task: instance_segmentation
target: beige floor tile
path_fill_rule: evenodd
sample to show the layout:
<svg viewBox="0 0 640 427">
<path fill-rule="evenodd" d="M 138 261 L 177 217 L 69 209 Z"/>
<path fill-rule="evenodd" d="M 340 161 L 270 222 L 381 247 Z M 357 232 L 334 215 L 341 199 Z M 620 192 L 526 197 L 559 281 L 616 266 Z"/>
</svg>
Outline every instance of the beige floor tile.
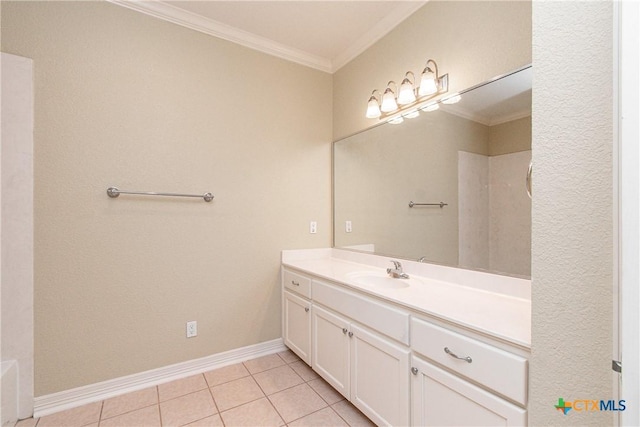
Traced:
<svg viewBox="0 0 640 427">
<path fill-rule="evenodd" d="M 103 419 L 100 423 L 100 427 L 159 427 L 161 426 L 159 405 L 150 406 L 107 419 Z"/>
<path fill-rule="evenodd" d="M 297 361 L 301 359 L 295 354 L 295 353 L 288 349 L 287 350 L 283 352 L 277 353 L 284 361 L 286 363 L 292 363 Z"/>
<path fill-rule="evenodd" d="M 300 361 L 292 363 L 289 365 L 304 381 L 309 381 L 320 377 L 315 371 L 313 371 L 311 367 L 304 362 L 300 360 Z"/>
<path fill-rule="evenodd" d="M 31 418 L 24 419 L 19 421 L 15 424 L 15 427 L 35 427 L 39 419 L 31 417 Z"/>
<path fill-rule="evenodd" d="M 101 419 L 111 418 L 131 411 L 158 404 L 158 392 L 156 387 L 149 388 L 126 394 L 105 400 L 102 412 Z"/>
<path fill-rule="evenodd" d="M 294 421 L 288 424 L 289 427 L 329 427 L 327 426 L 336 427 L 349 427 L 347 423 L 331 408 L 326 408 Z"/>
<path fill-rule="evenodd" d="M 298 375 L 288 365 L 283 366 L 259 373 L 254 375 L 254 378 L 262 389 L 267 396 L 302 383 L 305 381 Z"/>
<path fill-rule="evenodd" d="M 351 427 L 372 427 L 376 425 L 370 420 L 349 402 L 344 400 L 331 406 Z"/>
<path fill-rule="evenodd" d="M 41 417 L 37 424 L 39 427 L 58 427 L 62 426 L 67 427 L 78 427 L 93 423 L 98 422 L 100 417 L 100 413 L 102 408 L 102 401 L 63 411 L 47 416 Z"/>
<path fill-rule="evenodd" d="M 161 420 L 163 426 L 180 426 L 186 424 L 214 415 L 217 411 L 210 393 L 208 389 L 194 393 L 160 403 Z"/>
<path fill-rule="evenodd" d="M 264 397 L 264 394 L 254 379 L 249 376 L 210 388 L 214 398 L 220 412 L 224 411 L 229 409 L 258 399 Z"/>
<path fill-rule="evenodd" d="M 314 391 L 306 384 L 302 384 L 291 388 L 287 389 L 269 396 L 271 402 L 278 412 L 287 423 L 315 412 L 327 406 L 327 403 Z"/>
<path fill-rule="evenodd" d="M 245 366 L 251 374 L 253 374 L 284 365 L 286 363 L 276 354 L 269 355 L 246 361 L 244 363 Z"/>
<path fill-rule="evenodd" d="M 221 427 L 224 425 L 221 418 L 219 414 L 217 414 L 212 416 L 196 421 L 187 425 L 187 427 Z"/>
<path fill-rule="evenodd" d="M 336 390 L 323 379 L 319 378 L 308 382 L 308 385 L 312 388 L 330 405 L 338 402 L 344 399 L 344 396 Z"/>
<path fill-rule="evenodd" d="M 211 387 L 245 377 L 250 375 L 248 371 L 242 363 L 232 365 L 228 366 L 204 373 L 205 378 L 210 388 Z"/>
<path fill-rule="evenodd" d="M 221 413 L 225 426 L 229 427 L 238 426 L 249 426 L 253 427 L 258 426 L 281 426 L 285 423 L 273 407 L 266 398 L 260 399 L 243 405 Z"/>
<path fill-rule="evenodd" d="M 163 384 L 158 386 L 160 403 L 161 402 L 172 399 L 201 390 L 206 389 L 208 386 L 202 374 L 196 375 Z"/>
</svg>

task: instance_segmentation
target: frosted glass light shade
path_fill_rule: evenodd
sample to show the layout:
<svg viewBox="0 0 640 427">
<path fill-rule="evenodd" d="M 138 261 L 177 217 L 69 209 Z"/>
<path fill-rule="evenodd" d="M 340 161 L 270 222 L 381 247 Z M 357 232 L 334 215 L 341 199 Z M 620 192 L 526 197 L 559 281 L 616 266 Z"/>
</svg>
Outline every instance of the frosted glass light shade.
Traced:
<svg viewBox="0 0 640 427">
<path fill-rule="evenodd" d="M 399 116 L 389 120 L 388 119 L 388 123 L 393 124 L 399 124 L 403 122 L 404 120 L 402 116 Z"/>
<path fill-rule="evenodd" d="M 382 99 L 381 112 L 390 112 L 396 110 L 398 106 L 396 101 L 394 92 L 389 88 L 387 88 L 384 93 Z"/>
<path fill-rule="evenodd" d="M 367 118 L 377 118 L 381 116 L 381 111 L 377 99 L 373 96 L 369 98 L 366 115 Z"/>
<path fill-rule="evenodd" d="M 424 96 L 431 95 L 437 93 L 438 89 L 436 80 L 436 76 L 430 68 L 426 68 L 423 72 L 421 77 L 421 81 L 419 89 L 419 95 Z"/>
<path fill-rule="evenodd" d="M 401 105 L 409 104 L 415 101 L 416 98 L 412 82 L 407 78 L 405 78 L 402 83 L 399 91 L 397 103 Z"/>
</svg>

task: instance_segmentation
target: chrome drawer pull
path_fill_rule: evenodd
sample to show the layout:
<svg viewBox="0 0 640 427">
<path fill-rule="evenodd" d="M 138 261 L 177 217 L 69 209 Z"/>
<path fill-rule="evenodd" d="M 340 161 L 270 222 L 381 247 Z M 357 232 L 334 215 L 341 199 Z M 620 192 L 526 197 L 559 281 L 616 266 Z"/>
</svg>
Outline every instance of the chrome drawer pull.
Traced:
<svg viewBox="0 0 640 427">
<path fill-rule="evenodd" d="M 419 371 L 418 368 L 414 367 L 411 368 L 411 372 L 413 375 L 417 375 Z"/>
<path fill-rule="evenodd" d="M 294 281 L 293 279 L 291 282 L 294 286 L 298 286 L 300 285 L 299 283 Z"/>
<path fill-rule="evenodd" d="M 309 312 L 309 307 L 305 307 L 305 312 Z"/>
<path fill-rule="evenodd" d="M 343 334 L 347 334 L 347 330 L 348 332 L 347 328 L 343 328 L 342 330 Z"/>
<path fill-rule="evenodd" d="M 444 347 L 444 352 L 457 359 L 467 361 L 465 362 L 472 363 L 472 358 L 468 356 L 464 357 L 462 357 L 458 356 L 451 351 L 448 347 Z"/>
<path fill-rule="evenodd" d="M 353 337 L 353 332 L 349 332 L 348 335 L 350 338 Z"/>
</svg>

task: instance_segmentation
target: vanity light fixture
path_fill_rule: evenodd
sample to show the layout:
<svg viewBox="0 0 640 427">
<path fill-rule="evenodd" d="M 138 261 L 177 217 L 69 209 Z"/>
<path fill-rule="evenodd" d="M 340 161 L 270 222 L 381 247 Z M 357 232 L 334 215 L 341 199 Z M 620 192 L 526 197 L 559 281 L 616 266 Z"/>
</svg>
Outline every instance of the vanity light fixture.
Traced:
<svg viewBox="0 0 640 427">
<path fill-rule="evenodd" d="M 379 92 L 375 89 L 374 89 L 370 98 L 368 102 L 368 106 L 366 116 L 368 118 L 377 118 L 381 116 L 380 104 L 376 95 Z"/>
<path fill-rule="evenodd" d="M 380 108 L 382 112 L 391 112 L 397 110 L 398 106 L 395 93 L 390 87 L 391 83 L 395 86 L 397 92 L 397 84 L 393 81 L 389 81 L 386 88 L 384 93 L 382 96 L 381 106 Z"/>
<path fill-rule="evenodd" d="M 434 60 L 428 59 L 420 77 L 420 86 L 415 88 L 416 80 L 413 72 L 407 70 L 398 91 L 398 85 L 393 81 L 389 81 L 385 90 L 380 99 L 376 96 L 377 90 L 373 91 L 368 102 L 366 117 L 371 118 L 377 118 L 384 121 L 398 123 L 396 119 L 404 117 L 409 118 L 416 117 L 420 114 L 418 110 L 431 111 L 438 108 L 436 103 L 432 102 L 433 98 L 448 91 L 448 74 L 440 76 L 438 72 L 438 66 Z"/>
<path fill-rule="evenodd" d="M 402 82 L 400 88 L 397 101 L 399 105 L 404 105 L 412 103 L 416 101 L 416 95 L 414 87 L 415 75 L 409 70 L 405 75 L 405 77 Z M 411 75 L 412 79 L 409 79 L 409 75 Z"/>
<path fill-rule="evenodd" d="M 438 92 L 438 79 L 439 81 L 437 64 L 433 60 L 429 59 L 426 64 L 421 76 L 421 81 L 418 93 L 421 96 L 425 96 L 432 95 Z M 431 63 L 435 69 L 435 71 L 428 65 Z"/>
</svg>

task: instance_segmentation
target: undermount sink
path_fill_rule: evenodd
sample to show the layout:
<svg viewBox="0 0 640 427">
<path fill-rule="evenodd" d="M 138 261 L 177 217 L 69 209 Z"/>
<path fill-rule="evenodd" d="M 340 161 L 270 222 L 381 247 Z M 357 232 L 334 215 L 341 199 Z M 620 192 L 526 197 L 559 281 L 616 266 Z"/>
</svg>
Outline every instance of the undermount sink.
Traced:
<svg viewBox="0 0 640 427">
<path fill-rule="evenodd" d="M 400 289 L 409 287 L 410 285 L 420 283 L 419 279 L 410 278 L 406 279 L 400 278 L 393 278 L 383 273 L 379 273 L 368 271 L 363 272 L 355 272 L 347 274 L 348 279 L 357 284 L 365 286 L 370 286 L 382 289 Z"/>
</svg>

